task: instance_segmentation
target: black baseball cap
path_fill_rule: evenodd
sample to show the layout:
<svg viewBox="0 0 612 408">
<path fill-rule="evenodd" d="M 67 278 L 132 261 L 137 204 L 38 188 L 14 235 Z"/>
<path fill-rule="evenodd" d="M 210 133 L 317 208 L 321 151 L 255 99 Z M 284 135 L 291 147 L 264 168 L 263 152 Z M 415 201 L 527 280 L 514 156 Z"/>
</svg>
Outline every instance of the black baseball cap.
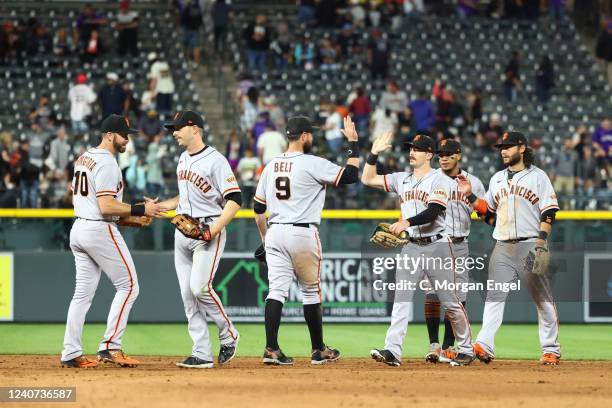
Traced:
<svg viewBox="0 0 612 408">
<path fill-rule="evenodd" d="M 112 114 L 105 119 L 103 121 L 101 125 L 101 132 L 104 133 L 109 133 L 107 132 L 116 133 L 123 135 L 134 134 L 139 132 L 138 130 L 130 128 L 129 118 L 120 115 Z"/>
<path fill-rule="evenodd" d="M 204 119 L 200 115 L 193 111 L 189 110 L 181 111 L 176 113 L 172 121 L 164 123 L 164 127 L 172 130 L 186 126 L 196 126 L 202 128 L 204 127 Z"/>
<path fill-rule="evenodd" d="M 422 134 L 418 134 L 414 136 L 411 142 L 406 143 L 409 149 L 414 148 L 433 153 L 436 149 L 436 145 L 433 139 L 426 135 Z"/>
<path fill-rule="evenodd" d="M 435 153 L 439 154 L 443 153 L 448 154 L 457 154 L 461 153 L 461 144 L 458 142 L 452 139 L 444 139 L 439 142 L 437 152 Z"/>
<path fill-rule="evenodd" d="M 522 145 L 527 146 L 527 139 L 521 132 L 513 131 L 511 132 L 505 132 L 502 137 L 500 142 L 493 146 L 497 148 L 509 147 L 518 145 Z"/>
<path fill-rule="evenodd" d="M 297 137 L 304 133 L 312 133 L 314 129 L 318 129 L 318 127 L 313 126 L 310 119 L 305 116 L 296 116 L 291 118 L 287 121 L 286 130 L 286 135 L 289 136 Z"/>
</svg>

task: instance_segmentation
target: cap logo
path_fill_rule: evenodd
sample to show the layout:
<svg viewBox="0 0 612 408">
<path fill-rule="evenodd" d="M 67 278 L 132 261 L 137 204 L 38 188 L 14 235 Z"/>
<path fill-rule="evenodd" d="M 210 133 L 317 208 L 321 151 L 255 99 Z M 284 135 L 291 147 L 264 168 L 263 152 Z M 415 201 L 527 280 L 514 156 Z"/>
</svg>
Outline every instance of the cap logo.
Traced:
<svg viewBox="0 0 612 408">
<path fill-rule="evenodd" d="M 193 122 L 190 120 L 187 121 L 188 124 L 192 124 Z"/>
<path fill-rule="evenodd" d="M 446 146 L 447 142 L 447 140 L 445 139 L 441 141 L 441 146 Z"/>
<path fill-rule="evenodd" d="M 128 128 L 130 127 L 129 120 L 127 117 L 124 117 L 124 120 Z"/>
<path fill-rule="evenodd" d="M 176 120 L 178 117 L 180 113 L 181 112 L 177 112 L 174 116 L 173 120 Z"/>
<path fill-rule="evenodd" d="M 502 138 L 502 140 L 507 140 L 509 138 L 509 134 L 507 132 L 505 133 L 504 134 Z"/>
<path fill-rule="evenodd" d="M 414 139 L 414 141 L 418 141 L 421 140 L 421 135 L 416 135 Z"/>
</svg>

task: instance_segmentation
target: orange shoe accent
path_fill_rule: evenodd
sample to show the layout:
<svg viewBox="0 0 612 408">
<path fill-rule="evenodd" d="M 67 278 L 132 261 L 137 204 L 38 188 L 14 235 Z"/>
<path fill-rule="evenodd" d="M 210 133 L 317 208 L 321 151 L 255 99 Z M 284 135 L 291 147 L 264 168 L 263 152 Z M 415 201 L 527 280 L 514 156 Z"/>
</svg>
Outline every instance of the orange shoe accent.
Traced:
<svg viewBox="0 0 612 408">
<path fill-rule="evenodd" d="M 121 350 L 107 350 L 111 357 L 111 359 L 104 358 L 98 357 L 98 360 L 101 361 L 113 363 L 118 365 L 122 367 L 135 367 L 140 364 L 140 361 L 128 356 Z"/>
<path fill-rule="evenodd" d="M 442 351 L 442 354 L 444 357 L 452 360 L 453 359 L 457 356 L 457 353 L 450 347 Z"/>
<path fill-rule="evenodd" d="M 91 368 L 96 367 L 98 363 L 95 361 L 90 360 L 85 357 L 85 356 L 82 355 L 68 362 L 62 362 L 62 367 L 81 368 Z"/>
<path fill-rule="evenodd" d="M 494 357 L 487 353 L 480 344 L 474 342 L 473 346 L 474 354 L 480 361 L 486 363 L 484 364 L 489 364 L 494 358 Z"/>
<path fill-rule="evenodd" d="M 544 365 L 558 365 L 560 361 L 560 356 L 558 356 L 552 353 L 546 353 L 541 357 L 540 362 Z"/>
</svg>

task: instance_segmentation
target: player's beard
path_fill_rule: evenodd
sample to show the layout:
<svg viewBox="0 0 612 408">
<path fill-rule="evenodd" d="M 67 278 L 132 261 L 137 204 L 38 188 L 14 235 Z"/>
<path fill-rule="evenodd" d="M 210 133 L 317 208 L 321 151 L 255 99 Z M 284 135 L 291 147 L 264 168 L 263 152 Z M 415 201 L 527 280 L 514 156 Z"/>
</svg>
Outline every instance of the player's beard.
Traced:
<svg viewBox="0 0 612 408">
<path fill-rule="evenodd" d="M 303 150 L 305 154 L 307 154 L 311 152 L 312 148 L 312 142 L 305 142 L 303 145 Z"/>
<path fill-rule="evenodd" d="M 126 146 L 128 145 L 123 145 L 120 140 L 119 138 L 123 136 L 116 137 L 118 136 L 115 136 L 113 140 L 113 146 L 115 151 L 119 153 L 124 153 L 126 150 Z"/>
<path fill-rule="evenodd" d="M 508 160 L 507 166 L 510 167 L 515 165 L 519 163 L 521 159 L 521 154 L 522 153 L 518 152 L 517 153 L 509 157 Z"/>
</svg>

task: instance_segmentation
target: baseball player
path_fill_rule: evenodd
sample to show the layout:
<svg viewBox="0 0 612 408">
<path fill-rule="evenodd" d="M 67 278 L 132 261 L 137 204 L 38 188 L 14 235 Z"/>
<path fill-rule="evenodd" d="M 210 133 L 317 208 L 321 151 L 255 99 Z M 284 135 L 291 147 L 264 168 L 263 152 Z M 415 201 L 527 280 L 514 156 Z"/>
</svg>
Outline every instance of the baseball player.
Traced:
<svg viewBox="0 0 612 408">
<path fill-rule="evenodd" d="M 411 269 L 398 265 L 396 269 L 396 282 L 410 282 L 417 285 L 425 274 L 434 287 L 436 282 L 442 286 L 435 288 L 441 304 L 445 307 L 458 343 L 458 353 L 450 364 L 457 365 L 467 365 L 474 361 L 470 330 L 467 314 L 454 290 L 443 285 L 455 281 L 455 269 L 443 267 L 446 259 L 454 263 L 452 243 L 446 232 L 445 219 L 451 187 L 451 179 L 431 168 L 430 162 L 435 150 L 435 142 L 426 135 L 416 135 L 410 145 L 410 162 L 413 172 L 399 172 L 380 176 L 376 171 L 376 163 L 379 154 L 391 148 L 391 131 L 376 138 L 366 164 L 361 180 L 365 185 L 398 194 L 400 199 L 402 219 L 390 226 L 391 232 L 398 235 L 404 230 L 410 235 L 410 242 L 402 248 L 402 255 L 412 259 L 425 257 L 426 263 Z M 370 352 L 372 359 L 397 367 L 401 364 L 402 349 L 407 327 L 414 290 L 408 290 L 403 293 L 396 291 L 391 318 L 391 324 L 387 332 L 384 349 L 374 349 Z"/>
<path fill-rule="evenodd" d="M 446 231 L 452 242 L 454 255 L 457 260 L 461 259 L 465 260 L 469 255 L 468 240 L 471 224 L 471 214 L 476 198 L 484 198 L 485 190 L 481 181 L 473 175 L 460 168 L 461 154 L 461 143 L 450 139 L 440 141 L 437 152 L 440 166 L 439 172 L 450 177 L 450 193 L 445 214 Z M 455 339 L 449 317 L 445 314 L 444 323 L 445 327 L 442 347 L 439 343 L 440 303 L 434 291 L 430 290 L 426 293 L 424 310 L 430 345 L 429 350 L 425 357 L 426 361 L 450 363 L 457 354 L 453 349 Z M 457 176 L 467 177 L 470 181 L 474 192 L 469 198 L 458 190 Z M 469 272 L 463 268 L 456 268 L 456 283 L 469 283 Z M 457 295 L 465 308 L 467 291 L 457 291 Z"/>
<path fill-rule="evenodd" d="M 61 361 L 62 366 L 78 368 L 96 367 L 97 363 L 86 358 L 83 354 L 81 340 L 83 325 L 98 285 L 102 269 L 112 282 L 116 291 L 108 316 L 107 327 L 97 353 L 98 361 L 108 362 L 124 367 L 133 367 L 139 364 L 138 360 L 125 355 L 121 349 L 122 339 L 127 323 L 129 313 L 139 291 L 138 279 L 131 255 L 116 225 L 120 217 L 137 216 L 162 217 L 166 207 L 150 199 L 144 204 L 129 205 L 122 202 L 124 185 L 121 172 L 116 160 L 117 153 L 124 152 L 128 141 L 128 135 L 139 132 L 130 128 L 128 119 L 117 115 L 110 115 L 101 124 L 102 140 L 98 147 L 90 149 L 76 160 L 72 185 L 75 219 L 70 235 L 70 245 L 76 263 L 76 283 L 74 295 L 69 307 Z"/>
<path fill-rule="evenodd" d="M 509 283 L 520 279 L 525 282 L 536 304 L 538 316 L 540 342 L 543 354 L 540 363 L 547 365 L 555 365 L 559 363 L 561 353 L 558 339 L 559 325 L 558 315 L 552 294 L 551 285 L 543 260 L 548 259 L 547 238 L 551 232 L 556 213 L 559 209 L 557 199 L 552 184 L 544 171 L 533 165 L 533 152 L 528 148 L 525 136 L 519 132 L 508 132 L 503 135 L 500 142 L 494 146 L 499 148 L 503 162 L 507 167 L 493 175 L 489 183 L 489 187 L 484 200 L 477 200 L 475 207 L 487 222 L 494 225 L 493 237 L 497 242 L 489 263 L 489 279 L 497 283 Z M 502 324 L 505 302 L 508 292 L 500 290 L 488 290 L 483 316 L 483 324 L 473 348 L 476 356 L 481 362 L 490 363 L 494 358 L 494 336 Z M 465 178 L 460 178 L 459 187 L 464 194 L 470 195 L 472 190 L 471 182 Z"/>
<path fill-rule="evenodd" d="M 278 334 L 283 306 L 294 278 L 297 278 L 302 293 L 304 315 L 310 334 L 312 350 L 311 364 L 322 364 L 340 359 L 340 352 L 325 345 L 323 340 L 320 277 L 321 247 L 318 230 L 327 187 L 358 182 L 359 151 L 358 137 L 354 124 L 348 116 L 345 120 L 343 133 L 349 142 L 346 167 L 341 167 L 322 158 L 308 154 L 311 150 L 313 139 L 313 128 L 309 119 L 298 115 L 287 122 L 286 133 L 289 143 L 287 151 L 267 164 L 262 173 L 256 191 L 254 207 L 258 229 L 265 246 L 265 257 L 268 269 L 269 291 L 266 299 L 265 312 L 266 346 L 263 356 L 264 364 L 293 365 L 293 358 L 285 356 L 278 344 Z M 269 211 L 269 217 L 266 221 L 265 210 Z"/>
<path fill-rule="evenodd" d="M 174 138 L 186 149 L 180 156 L 176 171 L 179 191 L 179 195 L 162 203 L 169 209 L 176 209 L 177 214 L 187 214 L 208 226 L 209 235 L 202 239 L 192 239 L 183 235 L 179 230 L 175 231 L 175 266 L 188 323 L 188 330 L 193 342 L 192 354 L 177 365 L 184 368 L 213 368 L 213 361 L 206 317 L 212 318 L 219 330 L 220 349 L 218 357 L 218 364 L 226 364 L 236 356 L 239 334 L 226 313 L 212 285 L 225 245 L 227 237 L 226 226 L 230 223 L 242 204 L 240 188 L 226 158 L 211 146 L 205 144 L 202 139 L 202 129 L 205 123 L 200 115 L 190 110 L 177 112 L 173 121 L 166 123 L 165 127 L 172 130 Z"/>
</svg>

